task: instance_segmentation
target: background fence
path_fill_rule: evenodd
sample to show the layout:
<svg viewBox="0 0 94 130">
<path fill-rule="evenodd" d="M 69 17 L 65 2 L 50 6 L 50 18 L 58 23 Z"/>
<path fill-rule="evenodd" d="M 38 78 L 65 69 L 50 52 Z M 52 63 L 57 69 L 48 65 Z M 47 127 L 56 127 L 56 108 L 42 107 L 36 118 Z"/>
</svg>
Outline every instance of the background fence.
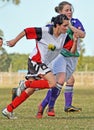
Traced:
<svg viewBox="0 0 94 130">
<path fill-rule="evenodd" d="M 7 72 L 0 72 L 0 87 L 13 87 L 18 86 L 19 81 L 24 79 L 25 73 L 21 73 Z M 76 72 L 74 73 L 75 81 L 75 86 L 80 87 L 80 86 L 83 87 L 93 87 L 94 85 L 94 72 Z"/>
</svg>

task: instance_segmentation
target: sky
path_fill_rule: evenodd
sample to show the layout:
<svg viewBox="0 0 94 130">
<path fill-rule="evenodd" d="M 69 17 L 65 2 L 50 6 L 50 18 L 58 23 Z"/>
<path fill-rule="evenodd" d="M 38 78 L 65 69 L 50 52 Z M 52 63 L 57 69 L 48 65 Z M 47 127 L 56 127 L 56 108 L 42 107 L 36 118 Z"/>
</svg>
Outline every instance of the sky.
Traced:
<svg viewBox="0 0 94 130">
<path fill-rule="evenodd" d="M 62 1 L 60 0 L 21 0 L 21 2 L 18 6 L 13 4 L 10 1 L 7 5 L 7 3 L 2 3 L 1 0 L 0 1 L 0 29 L 3 30 L 4 34 L 4 40 L 6 41 L 10 40 L 14 38 L 27 27 L 41 27 L 48 23 L 52 17 L 57 15 L 57 13 L 55 13 L 54 8 L 56 6 Z M 92 30 L 92 28 L 94 25 L 94 16 L 92 16 L 92 14 L 94 11 L 94 0 L 66 0 L 69 2 L 73 5 L 74 9 L 74 13 L 73 16 L 74 18 L 78 18 L 80 20 L 84 27 L 86 32 L 86 36 L 83 40 L 83 42 L 85 49 L 85 55 L 88 56 L 94 56 L 94 45 L 93 41 L 94 35 L 94 27 Z M 13 47 L 11 48 L 7 46 L 3 45 L 3 46 L 9 54 L 10 53 L 16 53 L 27 54 L 31 53 L 31 52 L 35 46 L 35 40 L 28 40 L 24 37 Z"/>
</svg>

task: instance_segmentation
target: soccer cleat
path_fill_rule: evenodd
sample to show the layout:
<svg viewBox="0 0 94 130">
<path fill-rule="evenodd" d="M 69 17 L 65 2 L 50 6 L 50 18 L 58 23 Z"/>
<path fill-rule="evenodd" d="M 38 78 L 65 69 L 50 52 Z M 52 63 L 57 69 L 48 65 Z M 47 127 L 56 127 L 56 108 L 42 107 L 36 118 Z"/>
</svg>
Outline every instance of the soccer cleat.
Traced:
<svg viewBox="0 0 94 130">
<path fill-rule="evenodd" d="M 54 108 L 48 108 L 47 113 L 48 116 L 55 116 L 55 113 Z"/>
<path fill-rule="evenodd" d="M 44 110 L 41 104 L 38 106 L 38 111 L 36 117 L 37 118 L 39 119 L 42 118 Z"/>
<path fill-rule="evenodd" d="M 16 91 L 16 95 L 19 96 L 20 96 L 20 95 L 26 88 L 25 84 L 23 83 L 26 81 L 22 80 L 19 82 L 19 85 Z"/>
<path fill-rule="evenodd" d="M 79 108 L 72 106 L 68 107 L 65 107 L 64 110 L 66 112 L 78 112 L 82 111 L 82 108 Z"/>
<path fill-rule="evenodd" d="M 13 112 L 8 112 L 7 108 L 6 108 L 2 110 L 2 114 L 9 119 L 17 119 L 17 117 L 15 117 Z"/>
</svg>

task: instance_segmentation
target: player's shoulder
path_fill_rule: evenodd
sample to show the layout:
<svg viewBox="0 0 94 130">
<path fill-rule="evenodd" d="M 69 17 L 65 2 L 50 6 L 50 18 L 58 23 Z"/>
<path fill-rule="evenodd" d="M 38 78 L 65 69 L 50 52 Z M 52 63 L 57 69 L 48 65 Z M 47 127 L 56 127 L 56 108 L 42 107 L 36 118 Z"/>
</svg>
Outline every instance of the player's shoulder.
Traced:
<svg viewBox="0 0 94 130">
<path fill-rule="evenodd" d="M 50 27 L 44 26 L 42 28 L 43 33 L 44 32 L 48 32 L 49 28 Z"/>
<path fill-rule="evenodd" d="M 81 21 L 77 18 L 72 18 L 71 21 L 73 23 L 79 22 Z"/>
</svg>

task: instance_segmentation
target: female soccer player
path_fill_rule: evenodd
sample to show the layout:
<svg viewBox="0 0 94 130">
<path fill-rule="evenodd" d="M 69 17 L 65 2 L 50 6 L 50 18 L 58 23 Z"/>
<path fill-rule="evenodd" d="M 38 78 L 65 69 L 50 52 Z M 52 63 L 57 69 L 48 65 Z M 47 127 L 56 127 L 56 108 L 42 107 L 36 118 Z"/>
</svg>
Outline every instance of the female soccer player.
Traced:
<svg viewBox="0 0 94 130">
<path fill-rule="evenodd" d="M 65 95 L 65 104 L 64 111 L 67 112 L 73 112 L 82 110 L 73 106 L 72 105 L 73 91 L 74 79 L 73 74 L 71 77 L 71 75 L 75 69 L 75 68 L 77 64 L 79 53 L 78 56 L 72 56 L 70 59 L 70 55 L 67 54 L 67 51 L 64 50 L 60 53 L 64 54 L 62 55 L 68 58 L 65 58 L 68 63 L 69 64 L 64 64 L 64 61 L 62 61 L 62 56 L 60 55 L 56 58 L 54 62 L 53 67 L 54 74 L 56 74 L 57 75 L 58 83 L 63 85 L 65 81 L 67 81 L 66 84 L 64 95 Z M 78 19 L 72 18 L 73 13 L 73 9 L 72 5 L 68 2 L 67 1 L 63 1 L 56 7 L 55 8 L 56 13 L 65 14 L 70 20 L 69 28 L 67 32 L 72 40 L 73 34 L 74 33 L 75 33 L 79 36 L 77 37 L 82 38 L 86 37 L 85 36 L 85 31 L 82 24 L 81 23 Z M 46 96 L 39 106 L 39 109 L 37 114 L 37 118 L 42 118 L 43 112 L 46 106 L 48 105 L 48 116 L 55 116 L 54 108 L 55 102 L 60 93 L 61 89 L 56 88 L 52 88 L 54 89 L 49 90 Z M 71 46 L 70 42 L 69 44 L 65 45 L 64 48 L 68 50 Z M 80 39 L 79 40 L 78 38 L 78 46 L 79 48 Z M 62 64 L 59 63 L 63 62 L 62 63 Z M 66 66 L 67 66 L 66 69 L 65 66 Z M 61 68 L 60 66 L 61 64 Z M 64 67 L 65 69 L 64 71 Z M 77 55 L 77 52 L 76 53 Z"/>
<path fill-rule="evenodd" d="M 28 88 L 24 91 L 9 104 L 2 112 L 3 115 L 10 119 L 12 119 L 14 118 L 12 113 L 14 109 L 18 106 L 30 96 L 34 91 L 35 88 L 43 89 L 45 88 L 49 88 L 48 89 L 56 86 L 58 87 L 60 86 L 56 83 L 55 78 L 51 70 L 48 66 L 49 63 L 57 57 L 60 52 L 63 46 L 67 35 L 66 32 L 68 28 L 69 22 L 69 20 L 66 15 L 60 14 L 62 15 L 57 15 L 57 16 L 52 18 L 53 24 L 53 26 L 49 27 L 35 28 L 37 27 L 28 28 L 24 29 L 21 33 L 17 35 L 17 37 L 9 41 L 7 41 L 7 45 L 11 47 L 13 47 L 19 40 L 25 36 L 26 36 L 27 39 L 35 39 L 36 41 L 36 46 L 33 51 L 30 55 L 28 61 L 28 72 L 27 76 L 26 76 L 28 80 L 23 83 L 20 84 L 21 88 Z M 42 78 L 43 79 L 38 79 L 36 80 L 33 78 L 38 77 Z M 33 92 L 29 91 L 32 87 L 33 88 L 32 91 Z M 77 40 L 74 40 L 74 44 L 76 41 Z M 75 36 L 76 38 L 76 35 Z"/>
</svg>

